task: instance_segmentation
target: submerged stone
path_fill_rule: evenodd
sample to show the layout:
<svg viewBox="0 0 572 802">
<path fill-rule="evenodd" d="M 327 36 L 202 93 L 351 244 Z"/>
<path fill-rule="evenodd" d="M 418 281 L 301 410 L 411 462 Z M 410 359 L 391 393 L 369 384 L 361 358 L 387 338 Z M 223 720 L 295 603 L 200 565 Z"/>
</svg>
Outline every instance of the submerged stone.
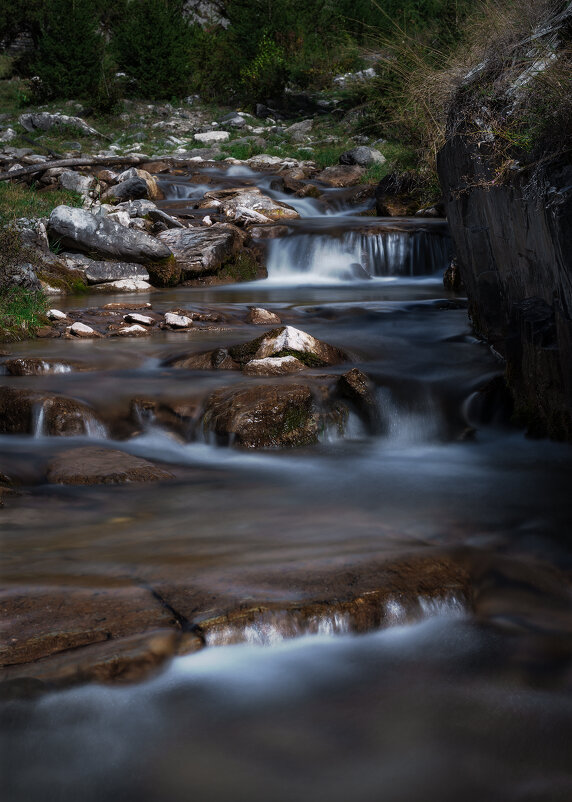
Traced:
<svg viewBox="0 0 572 802">
<path fill-rule="evenodd" d="M 173 478 L 173 474 L 144 459 L 136 457 L 121 451 L 87 446 L 89 447 L 73 449 L 60 454 L 49 464 L 47 476 L 49 482 L 56 484 L 86 485 L 107 484 L 124 484 L 134 482 L 148 482 L 161 481 Z"/>
</svg>

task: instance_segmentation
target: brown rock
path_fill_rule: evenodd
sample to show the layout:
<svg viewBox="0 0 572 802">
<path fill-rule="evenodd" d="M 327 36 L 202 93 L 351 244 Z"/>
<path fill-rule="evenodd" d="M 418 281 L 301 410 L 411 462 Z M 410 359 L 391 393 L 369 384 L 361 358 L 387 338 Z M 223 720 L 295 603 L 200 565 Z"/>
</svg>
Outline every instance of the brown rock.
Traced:
<svg viewBox="0 0 572 802">
<path fill-rule="evenodd" d="M 67 373 L 76 370 L 87 369 L 78 363 L 74 363 L 62 360 L 46 360 L 39 358 L 29 357 L 31 358 L 17 358 L 8 360 L 4 363 L 4 367 L 10 375 L 17 376 L 24 376 Z"/>
<path fill-rule="evenodd" d="M 198 636 L 174 629 L 162 628 L 139 634 L 115 638 L 59 652 L 28 664 L 15 665 L 4 671 L 5 683 L 1 686 L 4 690 L 7 684 L 19 685 L 24 678 L 33 677 L 41 683 L 47 682 L 67 685 L 91 681 L 120 683 L 140 681 L 158 669 L 168 659 L 178 654 L 186 654 L 202 648 L 203 642 Z"/>
<path fill-rule="evenodd" d="M 334 165 L 326 168 L 316 176 L 316 179 L 333 187 L 348 187 L 358 184 L 366 171 L 365 168 L 355 165 Z"/>
<path fill-rule="evenodd" d="M 88 435 L 103 425 L 92 408 L 82 402 L 61 396 L 43 394 L 4 386 L 0 388 L 0 434 L 30 434 L 35 433 L 53 436 L 69 436 Z"/>
<path fill-rule="evenodd" d="M 369 427 L 375 431 L 379 429 L 380 423 L 379 414 L 376 402 L 372 383 L 365 373 L 357 368 L 353 368 L 339 378 L 337 385 L 337 392 L 345 399 L 349 399 L 362 419 Z"/>
<path fill-rule="evenodd" d="M 165 363 L 166 366 L 191 370 L 239 370 L 241 366 L 239 362 L 235 361 L 229 353 L 227 349 L 220 348 L 215 350 L 173 358 Z"/>
<path fill-rule="evenodd" d="M 259 385 L 252 387 L 224 388 L 213 393 L 207 401 L 203 421 L 203 430 L 213 432 L 221 443 L 232 444 L 245 448 L 299 447 L 317 442 L 318 434 L 318 416 L 314 409 L 313 396 L 308 386 L 291 384 L 293 385 Z"/>
<path fill-rule="evenodd" d="M 280 325 L 282 322 L 278 315 L 263 308 L 251 307 L 248 314 L 246 322 L 257 325 Z"/>
<path fill-rule="evenodd" d="M 69 450 L 59 454 L 49 465 L 47 477 L 49 482 L 59 484 L 82 485 L 109 484 L 124 484 L 134 482 L 160 481 L 174 478 L 172 474 L 148 461 L 128 454 L 124 452 L 88 446 Z"/>
<path fill-rule="evenodd" d="M 269 357 L 276 358 L 293 356 L 307 367 L 322 367 L 346 361 L 346 356 L 340 349 L 316 339 L 307 333 L 290 326 L 284 326 L 270 331 L 253 340 L 223 349 L 178 357 L 168 360 L 165 365 L 171 367 L 202 370 L 219 369 L 239 370 L 253 360 L 261 360 Z"/>
<path fill-rule="evenodd" d="M 23 663 L 39 659 L 58 652 L 162 627 L 173 627 L 175 623 L 172 614 L 162 606 L 149 590 L 129 585 L 127 586 L 85 588 L 72 586 L 31 588 L 26 586 L 6 587 L 0 592 L 0 608 L 4 632 L 0 649 L 0 665 L 4 666 Z"/>
<path fill-rule="evenodd" d="M 298 358 L 291 356 L 270 358 L 252 360 L 243 367 L 243 372 L 245 375 L 258 376 L 282 376 L 292 374 L 306 369 L 306 367 Z"/>
</svg>

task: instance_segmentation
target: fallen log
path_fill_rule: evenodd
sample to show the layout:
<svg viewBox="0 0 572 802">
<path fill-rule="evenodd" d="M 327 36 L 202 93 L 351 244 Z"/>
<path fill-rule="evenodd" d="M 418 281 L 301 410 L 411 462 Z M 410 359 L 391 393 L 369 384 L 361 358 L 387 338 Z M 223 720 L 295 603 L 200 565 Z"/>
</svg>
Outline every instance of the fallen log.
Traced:
<svg viewBox="0 0 572 802">
<path fill-rule="evenodd" d="M 33 165 L 10 172 L 6 172 L 0 173 L 0 181 L 16 179 L 25 176 L 31 175 L 45 171 L 52 168 L 67 167 L 92 166 L 102 165 L 107 166 L 124 164 L 127 165 L 135 165 L 149 161 L 149 156 L 145 155 L 130 155 L 126 156 L 104 157 L 80 157 L 48 161 Z"/>
</svg>

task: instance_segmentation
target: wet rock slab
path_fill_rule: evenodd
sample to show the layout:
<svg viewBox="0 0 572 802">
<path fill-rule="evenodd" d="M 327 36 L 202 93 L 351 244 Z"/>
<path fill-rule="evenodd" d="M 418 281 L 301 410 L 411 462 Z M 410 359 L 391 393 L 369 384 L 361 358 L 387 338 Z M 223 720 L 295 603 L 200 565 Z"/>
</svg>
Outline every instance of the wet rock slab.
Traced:
<svg viewBox="0 0 572 802">
<path fill-rule="evenodd" d="M 121 451 L 94 447 L 84 447 L 66 451 L 60 454 L 49 464 L 47 476 L 49 482 L 57 484 L 80 485 L 113 484 L 124 484 L 134 482 L 149 482 L 162 481 L 174 478 L 171 473 L 144 459 L 136 457 Z"/>
<path fill-rule="evenodd" d="M 149 590 L 132 585 L 111 587 L 99 587 L 4 587 L 0 593 L 3 635 L 0 650 L 0 665 L 4 667 L 36 660 L 72 649 L 161 628 L 173 628 L 174 618 Z"/>
</svg>

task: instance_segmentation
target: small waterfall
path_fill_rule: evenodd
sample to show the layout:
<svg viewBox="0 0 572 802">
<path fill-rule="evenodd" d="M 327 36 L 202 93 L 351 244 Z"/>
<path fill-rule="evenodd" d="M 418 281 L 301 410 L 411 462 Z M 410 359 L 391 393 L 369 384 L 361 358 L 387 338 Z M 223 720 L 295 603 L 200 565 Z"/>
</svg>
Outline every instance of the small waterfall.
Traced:
<svg viewBox="0 0 572 802">
<path fill-rule="evenodd" d="M 437 595 L 433 597 L 409 595 L 405 593 L 402 598 L 374 598 L 375 594 L 363 604 L 343 603 L 336 609 L 324 609 L 305 614 L 303 610 L 252 611 L 234 620 L 223 619 L 212 623 L 204 629 L 204 644 L 209 647 L 245 643 L 258 646 L 275 646 L 286 640 L 311 635 L 331 636 L 363 632 L 400 626 L 439 616 L 458 617 L 466 613 L 467 605 L 464 599 L 453 594 Z"/>
<path fill-rule="evenodd" d="M 239 643 L 245 643 L 261 646 L 273 646 L 290 639 L 307 635 L 330 635 L 344 634 L 351 631 L 351 623 L 349 613 L 337 612 L 313 615 L 304 619 L 300 615 L 290 611 L 262 613 L 249 623 L 240 623 L 218 626 L 206 632 L 205 637 L 206 646 L 218 646 Z"/>
<path fill-rule="evenodd" d="M 46 405 L 49 403 L 46 399 L 34 405 L 32 410 L 31 433 L 34 438 L 38 438 L 44 436 L 46 433 Z"/>
<path fill-rule="evenodd" d="M 378 407 L 381 411 L 382 421 L 384 425 L 387 440 L 395 444 L 410 445 L 435 441 L 445 429 L 441 409 L 427 389 L 420 389 L 414 398 L 398 402 L 389 388 L 383 387 L 378 390 Z"/>
<path fill-rule="evenodd" d="M 66 409 L 59 406 L 57 398 L 46 398 L 33 404 L 30 427 L 30 433 L 35 439 L 47 436 L 62 436 L 66 437 L 81 436 L 96 439 L 105 439 L 108 435 L 107 428 L 90 409 L 84 406 Z"/>
<path fill-rule="evenodd" d="M 369 232 L 347 230 L 336 236 L 314 233 L 292 233 L 285 237 L 270 240 L 267 263 L 269 278 L 275 280 L 353 281 L 381 277 L 400 277 L 429 276 L 446 268 L 451 256 L 450 238 L 441 231 L 432 231 L 421 228 L 401 231 L 392 230 Z"/>
</svg>

